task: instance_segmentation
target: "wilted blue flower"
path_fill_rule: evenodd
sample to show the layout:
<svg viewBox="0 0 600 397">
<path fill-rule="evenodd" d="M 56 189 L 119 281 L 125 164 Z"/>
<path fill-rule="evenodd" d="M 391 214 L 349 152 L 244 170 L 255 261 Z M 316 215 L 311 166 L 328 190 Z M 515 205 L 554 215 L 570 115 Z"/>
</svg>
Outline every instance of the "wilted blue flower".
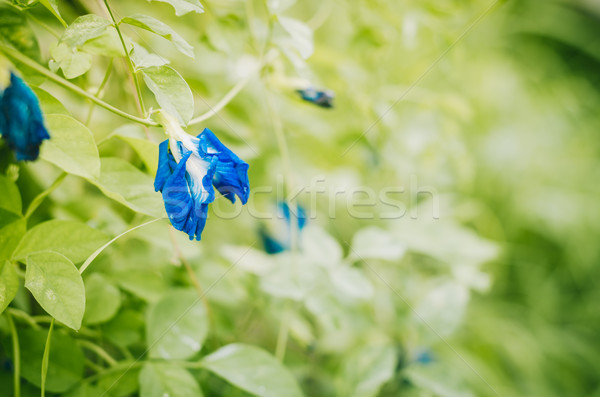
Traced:
<svg viewBox="0 0 600 397">
<path fill-rule="evenodd" d="M 276 230 L 278 238 L 273 237 L 264 227 L 259 230 L 260 235 L 266 252 L 270 254 L 276 254 L 290 249 L 291 243 L 292 227 L 297 227 L 299 232 L 303 229 L 306 223 L 306 215 L 304 210 L 301 206 L 297 205 L 297 212 L 292 219 L 292 214 L 288 205 L 286 202 L 279 202 L 278 209 L 284 220 L 283 225 L 278 225 L 280 230 Z"/>
<path fill-rule="evenodd" d="M 49 134 L 44 125 L 43 119 L 38 99 L 29 86 L 20 78 L 11 72 L 10 77 L 10 85 L 1 93 L 0 104 L 0 132 L 10 148 L 16 152 L 17 161 L 26 160 L 32 161 L 37 159 L 39 155 L 39 148 L 43 140 L 50 138 Z"/>
<path fill-rule="evenodd" d="M 306 89 L 297 90 L 303 100 L 313 103 L 318 106 L 325 108 L 333 108 L 333 103 L 334 93 L 329 90 L 318 90 L 314 88 L 310 87 Z"/>
<path fill-rule="evenodd" d="M 169 219 L 175 228 L 188 234 L 190 238 L 200 240 L 206 221 L 208 206 L 215 198 L 213 186 L 224 196 L 234 203 L 236 194 L 244 205 L 247 202 L 250 190 L 247 172 L 249 166 L 224 145 L 217 138 L 209 129 L 205 129 L 196 137 L 189 136 L 178 127 L 169 131 L 171 137 L 159 144 L 159 163 L 154 184 L 155 190 L 161 192 Z"/>
</svg>

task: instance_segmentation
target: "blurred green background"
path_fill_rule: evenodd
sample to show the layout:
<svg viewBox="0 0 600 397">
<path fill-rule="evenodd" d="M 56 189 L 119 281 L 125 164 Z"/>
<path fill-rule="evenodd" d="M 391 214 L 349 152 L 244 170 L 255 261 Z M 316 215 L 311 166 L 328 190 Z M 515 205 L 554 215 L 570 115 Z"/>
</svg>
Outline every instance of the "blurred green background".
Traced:
<svg viewBox="0 0 600 397">
<path fill-rule="evenodd" d="M 548 1 L 427 0 L 267 1 L 279 14 L 305 21 L 314 31 L 314 54 L 306 60 L 283 53 L 248 84 L 226 108 L 205 124 L 249 163 L 252 188 L 273 188 L 271 193 L 258 195 L 232 220 L 230 206 L 217 199 L 200 243 L 180 242 L 202 285 L 209 285 L 250 246 L 251 254 L 208 295 L 214 321 L 206 344 L 208 352 L 227 342 L 244 342 L 275 351 L 282 321 L 289 325 L 290 338 L 284 362 L 299 380 L 306 396 L 600 396 L 600 291 L 597 287 L 600 229 L 600 136 L 600 2 L 594 0 Z M 142 11 L 166 22 L 195 47 L 195 61 L 179 55 L 168 43 L 145 32 L 124 29 L 133 40 L 170 59 L 196 94 L 196 115 L 205 112 L 242 78 L 247 67 L 271 48 L 284 48 L 269 10 L 262 1 L 203 1 L 207 12 L 176 17 L 168 5 L 141 1 L 113 2 L 119 17 Z M 187 284 L 184 271 L 175 267 L 166 224 L 155 224 L 120 241 L 99 258 L 93 267 L 121 288 L 124 299 L 119 313 L 140 326 L 146 305 L 164 290 Z M 142 218 L 110 201 L 80 179 L 69 177 L 30 221 L 30 226 L 52 218 L 79 219 L 114 236 Z M 262 251 L 259 229 L 276 230 L 277 219 L 257 219 L 256 213 L 273 213 L 284 178 L 289 187 L 307 189 L 296 198 L 311 218 L 301 236 L 303 248 L 298 264 L 284 253 L 267 257 Z M 59 171 L 40 161 L 20 168 L 18 183 L 25 204 L 46 187 Z M 136 113 L 132 93 L 124 91 L 126 70 L 118 62 L 104 94 L 105 101 Z M 325 110 L 300 100 L 295 90 L 300 82 L 335 91 L 335 108 Z M 29 80 L 55 95 L 77 119 L 85 120 L 90 105 L 34 75 Z M 124 120 L 97 109 L 89 124 L 97 143 L 123 125 Z M 139 155 L 117 138 L 100 145 L 100 154 L 122 157 L 150 174 Z M 209 373 L 194 373 L 207 396 L 245 396 Z M 64 1 L 60 8 L 67 21 L 89 12 L 103 13 L 95 2 Z M 99 56 L 91 71 L 73 81 L 87 88 L 98 87 L 109 61 Z M 290 152 L 291 182 L 273 131 L 282 126 Z M 44 59 L 49 59 L 49 47 L 55 39 L 34 24 Z M 374 206 L 355 207 L 366 196 L 353 193 L 357 187 L 368 187 L 378 198 Z M 50 14 L 40 7 L 29 12 L 59 30 Z M 382 190 L 405 188 L 387 196 L 401 213 L 379 198 Z M 127 271 L 162 275 L 158 278 L 126 278 Z M 163 138 L 162 130 L 149 130 L 155 142 Z M 134 340 L 132 352 L 143 352 L 143 342 Z M 318 187 L 325 191 L 313 197 L 305 192 Z M 110 322 L 96 326 L 102 332 L 115 326 Z M 265 273 L 259 267 L 279 270 Z"/>
</svg>

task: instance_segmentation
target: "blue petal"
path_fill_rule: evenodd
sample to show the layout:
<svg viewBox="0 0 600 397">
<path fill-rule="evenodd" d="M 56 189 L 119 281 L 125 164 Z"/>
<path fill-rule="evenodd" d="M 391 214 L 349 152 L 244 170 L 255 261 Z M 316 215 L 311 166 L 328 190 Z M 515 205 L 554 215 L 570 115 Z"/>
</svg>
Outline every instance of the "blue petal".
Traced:
<svg viewBox="0 0 600 397">
<path fill-rule="evenodd" d="M 259 231 L 260 236 L 262 240 L 265 251 L 269 254 L 277 254 L 286 250 L 287 248 L 281 243 L 277 240 L 270 236 L 267 231 L 263 227 Z"/>
<path fill-rule="evenodd" d="M 168 151 L 168 139 L 159 144 L 159 150 L 158 167 L 154 182 L 155 191 L 162 191 L 164 185 L 167 179 L 171 174 L 172 171 L 169 162 L 169 156 L 173 157 Z"/>
<path fill-rule="evenodd" d="M 306 89 L 301 90 L 297 90 L 303 100 L 310 102 L 318 106 L 325 108 L 333 108 L 334 93 L 328 90 L 317 90 L 311 87 Z"/>
<path fill-rule="evenodd" d="M 306 223 L 306 214 L 302 206 L 296 205 L 297 214 L 295 214 L 294 218 L 297 219 L 298 229 L 303 229 Z M 290 209 L 287 202 L 280 202 L 279 205 L 283 213 L 285 219 L 288 224 L 291 224 Z"/>
<path fill-rule="evenodd" d="M 43 140 L 51 138 L 50 137 L 44 125 L 38 99 L 30 88 L 15 74 L 11 73 L 10 84 L 3 93 L 0 103 L 0 131 L 2 135 L 7 142 L 9 147 L 16 152 L 17 160 L 35 160 L 39 155 L 39 148 Z"/>
<path fill-rule="evenodd" d="M 205 128 L 202 133 L 198 135 L 199 143 L 199 149 L 198 151 L 200 156 L 216 156 L 218 160 L 212 182 L 219 192 L 233 203 L 235 202 L 235 194 L 239 197 L 243 204 L 246 204 L 248 199 L 250 190 L 247 171 L 250 166 L 242 160 L 224 145 L 219 140 L 209 129 Z"/>
</svg>

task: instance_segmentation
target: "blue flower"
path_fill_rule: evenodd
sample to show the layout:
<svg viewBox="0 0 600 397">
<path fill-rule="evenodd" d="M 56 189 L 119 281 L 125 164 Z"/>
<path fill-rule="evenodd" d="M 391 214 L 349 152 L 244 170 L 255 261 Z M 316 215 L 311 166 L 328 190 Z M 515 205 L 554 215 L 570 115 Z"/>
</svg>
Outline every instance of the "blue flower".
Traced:
<svg viewBox="0 0 600 397">
<path fill-rule="evenodd" d="M 10 148 L 16 152 L 16 156 L 18 161 L 25 160 L 32 161 L 37 159 L 39 155 L 39 148 L 43 140 L 50 138 L 49 134 L 44 125 L 43 119 L 38 99 L 29 86 L 20 78 L 11 72 L 10 77 L 10 85 L 1 93 L 0 104 L 0 132 Z"/>
<path fill-rule="evenodd" d="M 280 239 L 275 238 L 263 227 L 258 231 L 262 240 L 265 251 L 270 254 L 276 254 L 290 249 L 291 245 L 292 223 L 300 231 L 303 229 L 306 223 L 306 214 L 304 210 L 301 206 L 297 205 L 297 214 L 293 215 L 287 203 L 285 202 L 280 202 L 278 206 L 278 212 L 282 215 L 285 222 L 283 225 L 279 225 L 279 229 L 284 228 L 284 230 L 277 230 L 276 234 Z"/>
<path fill-rule="evenodd" d="M 237 156 L 223 144 L 217 138 L 209 129 L 205 129 L 196 137 L 189 136 L 178 127 L 168 131 L 171 137 L 159 144 L 159 163 L 154 183 L 155 191 L 161 191 L 168 217 L 175 228 L 188 234 L 191 240 L 195 238 L 199 241 L 207 219 L 208 204 L 215 200 L 214 186 L 222 195 L 234 203 L 236 194 L 244 205 L 247 202 L 250 190 L 247 172 L 249 165 Z"/>
<path fill-rule="evenodd" d="M 325 108 L 333 108 L 333 103 L 334 93 L 329 90 L 318 90 L 314 88 L 310 87 L 306 89 L 297 90 L 303 100 L 310 102 L 318 106 Z"/>
</svg>

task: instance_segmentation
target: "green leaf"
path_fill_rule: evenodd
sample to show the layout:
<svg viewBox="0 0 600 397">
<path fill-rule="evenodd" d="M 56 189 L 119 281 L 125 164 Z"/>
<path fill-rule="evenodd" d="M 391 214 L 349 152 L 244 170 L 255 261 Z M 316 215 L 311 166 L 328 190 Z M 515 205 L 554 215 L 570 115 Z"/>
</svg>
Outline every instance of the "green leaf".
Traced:
<svg viewBox="0 0 600 397">
<path fill-rule="evenodd" d="M 83 281 L 79 272 L 73 263 L 66 257 L 58 253 L 50 251 L 45 251 L 32 254 L 27 257 L 27 265 L 25 279 L 25 287 L 30 290 L 36 300 L 46 312 L 72 329 L 76 330 L 80 329 L 85 307 L 85 293 Z"/>
<path fill-rule="evenodd" d="M 84 125 L 70 116 L 66 115 L 51 114 L 46 116 L 46 124 L 49 130 L 51 138 L 42 144 L 40 156 L 44 159 L 56 165 L 65 171 L 72 174 L 88 178 L 98 178 L 100 171 L 100 163 L 98 150 L 91 131 Z"/>
<path fill-rule="evenodd" d="M 190 12 L 203 13 L 204 9 L 199 0 L 148 0 L 151 1 L 158 1 L 170 4 L 175 10 L 176 15 L 179 16 L 184 15 Z"/>
<path fill-rule="evenodd" d="M 154 363 L 146 362 L 139 375 L 140 389 L 140 397 L 161 397 L 166 396 L 189 397 L 202 397 L 203 395 L 198 384 L 194 378 L 188 371 L 173 364 L 167 363 Z"/>
<path fill-rule="evenodd" d="M 194 54 L 193 47 L 170 27 L 164 23 L 150 16 L 140 14 L 136 14 L 131 16 L 123 18 L 121 22 L 147 30 L 156 34 L 172 42 L 175 47 L 182 53 L 190 58 L 194 58 Z"/>
<path fill-rule="evenodd" d="M 142 160 L 148 171 L 151 175 L 155 175 L 158 167 L 158 145 L 144 138 L 144 133 L 142 127 L 137 124 L 126 124 L 126 125 L 119 127 L 112 135 L 122 140 L 130 145 Z"/>
<path fill-rule="evenodd" d="M 101 36 L 111 25 L 111 22 L 106 19 L 94 14 L 89 14 L 78 17 L 64 32 L 60 40 L 61 43 L 63 43 L 72 48 L 77 48 L 83 46 L 88 41 Z"/>
<path fill-rule="evenodd" d="M 130 52 L 130 57 L 136 68 L 141 69 L 150 67 L 155 66 L 162 66 L 168 64 L 169 62 L 168 60 L 156 54 L 148 52 L 144 47 L 138 44 L 132 43 L 132 48 Z"/>
<path fill-rule="evenodd" d="M 94 324 L 106 322 L 115 316 L 121 304 L 121 297 L 120 292 L 112 283 L 112 282 L 100 274 L 94 273 L 85 279 L 86 310 L 85 308 L 84 324 Z"/>
<path fill-rule="evenodd" d="M 290 397 L 303 396 L 302 392 L 293 376 L 288 371 L 275 357 L 263 350 L 254 346 L 242 344 L 231 344 L 223 347 L 203 359 L 202 363 L 203 367 L 242 389 L 262 397 L 278 397 L 283 396 Z"/>
<path fill-rule="evenodd" d="M 153 177 L 141 171 L 129 163 L 118 158 L 101 158 L 101 174 L 99 179 L 89 181 L 98 187 L 107 196 L 130 208 L 135 211 L 149 215 L 157 218 L 165 216 L 164 206 L 161 195 L 155 192 L 153 186 Z"/>
<path fill-rule="evenodd" d="M 91 55 L 87 53 L 83 52 L 78 49 L 69 47 L 69 46 L 63 43 L 58 43 L 50 47 L 50 52 L 53 59 L 50 62 L 50 67 L 55 73 L 61 68 L 66 79 L 72 79 L 85 74 L 91 67 Z"/>
<path fill-rule="evenodd" d="M 172 359 L 187 359 L 199 352 L 207 335 L 209 326 L 206 308 L 194 289 L 175 289 L 168 292 L 164 297 L 149 308 L 147 315 L 147 344 L 150 349 L 150 356 L 155 358 Z"/>
<path fill-rule="evenodd" d="M 75 263 L 83 261 L 100 246 L 109 241 L 109 236 L 81 222 L 68 220 L 51 220 L 39 224 L 29 230 L 23 238 L 13 254 L 14 259 L 19 260 L 24 260 L 29 254 L 41 251 L 52 250 L 65 256 Z"/>
<path fill-rule="evenodd" d="M 51 339 L 51 345 L 46 383 L 46 391 L 57 393 L 63 393 L 75 386 L 83 377 L 84 367 L 84 355 L 73 338 L 61 332 L 53 332 Z M 41 386 L 41 372 L 42 360 L 47 334 L 47 330 L 37 330 L 25 328 L 19 330 L 19 336 L 21 352 L 21 374 L 26 380 L 39 387 Z"/>
<path fill-rule="evenodd" d="M 22 212 L 22 202 L 20 192 L 18 188 L 15 183 L 8 178 L 0 174 L 0 192 L 2 192 L 0 195 L 0 208 L 20 215 Z"/>
<path fill-rule="evenodd" d="M 14 298 L 18 290 L 19 286 L 19 282 L 18 277 L 13 265 L 9 261 L 5 260 L 4 262 L 0 262 L 0 313 L 2 313 Z"/>
<path fill-rule="evenodd" d="M 60 21 L 64 28 L 68 26 L 61 16 L 59 12 L 58 5 L 58 0 L 39 0 L 40 3 L 44 6 Z"/>
<path fill-rule="evenodd" d="M 114 274 L 114 280 L 121 288 L 146 301 L 151 302 L 157 302 L 167 290 L 167 285 L 163 277 L 157 272 L 145 272 L 140 274 L 140 270 L 134 269 L 136 270 L 130 270 L 120 271 Z"/>
<path fill-rule="evenodd" d="M 397 354 L 396 349 L 392 346 L 385 345 L 381 346 L 362 346 L 356 350 L 350 353 L 344 363 L 342 376 L 346 389 L 344 395 L 356 397 L 372 397 L 377 396 L 381 386 L 393 377 L 395 368 L 397 363 Z"/>
<path fill-rule="evenodd" d="M 109 340 L 117 345 L 126 347 L 141 341 L 144 328 L 144 317 L 138 310 L 123 310 L 108 322 L 102 325 L 103 335 Z"/>
<path fill-rule="evenodd" d="M 178 118 L 181 123 L 186 124 L 190 121 L 193 115 L 194 107 L 194 102 L 192 92 L 189 86 L 179 73 L 169 66 L 163 65 L 164 66 L 150 67 L 141 69 L 145 81 L 149 89 L 153 92 L 158 103 L 162 108 L 172 115 Z"/>
<path fill-rule="evenodd" d="M 29 27 L 24 13 L 7 4 L 0 4 L 0 40 L 9 45 L 15 48 L 25 55 L 36 60 L 41 60 L 40 51 L 38 42 L 33 32 Z"/>
<path fill-rule="evenodd" d="M 21 216 L 3 209 L 0 209 L 0 261 L 11 258 L 13 253 L 26 231 L 26 220 Z"/>
<path fill-rule="evenodd" d="M 46 91 L 36 86 L 30 86 L 38 98 L 40 103 L 41 108 L 44 114 L 63 114 L 70 115 L 70 113 L 60 101 L 52 95 Z"/>
</svg>

